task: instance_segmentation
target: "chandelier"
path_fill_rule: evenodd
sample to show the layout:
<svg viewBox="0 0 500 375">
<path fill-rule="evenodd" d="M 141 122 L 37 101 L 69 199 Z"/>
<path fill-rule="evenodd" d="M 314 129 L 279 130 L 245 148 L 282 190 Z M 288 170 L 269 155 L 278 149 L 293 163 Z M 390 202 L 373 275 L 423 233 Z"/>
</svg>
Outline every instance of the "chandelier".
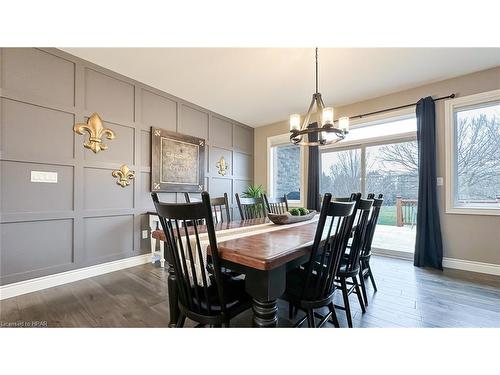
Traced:
<svg viewBox="0 0 500 375">
<path fill-rule="evenodd" d="M 300 114 L 294 114 L 290 115 L 290 142 L 297 145 L 312 146 L 320 146 L 332 144 L 344 139 L 349 130 L 349 117 L 342 117 L 334 122 L 334 112 L 332 107 L 325 107 L 321 95 L 318 91 L 318 47 L 315 50 L 315 63 L 316 91 L 313 95 L 308 111 L 301 125 L 301 118 Z M 316 113 L 317 117 L 316 121 L 310 123 L 312 113 Z M 316 103 L 316 109 L 313 108 Z"/>
</svg>

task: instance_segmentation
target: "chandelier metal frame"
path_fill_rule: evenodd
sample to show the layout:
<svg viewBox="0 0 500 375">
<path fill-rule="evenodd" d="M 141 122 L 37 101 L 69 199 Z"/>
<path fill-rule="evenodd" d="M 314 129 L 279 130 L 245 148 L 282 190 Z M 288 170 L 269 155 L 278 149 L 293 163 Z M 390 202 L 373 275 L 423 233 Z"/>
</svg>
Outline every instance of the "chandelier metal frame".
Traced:
<svg viewBox="0 0 500 375">
<path fill-rule="evenodd" d="M 306 115 L 299 129 L 292 128 L 290 131 L 290 142 L 297 145 L 312 146 L 321 146 L 336 143 L 344 139 L 348 133 L 348 129 L 341 129 L 333 125 L 339 121 L 333 121 L 333 109 L 329 108 L 332 112 L 332 119 L 326 122 L 323 117 L 321 126 L 316 122 L 310 123 L 311 115 L 314 113 L 320 113 L 324 116 L 325 106 L 321 94 L 318 89 L 318 47 L 315 50 L 315 66 L 316 90 L 312 97 L 312 99 Z M 309 136 L 317 133 L 317 137 L 311 137 Z M 316 111 L 314 111 L 314 105 L 316 105 Z M 307 134 L 307 141 L 304 139 Z M 299 115 L 291 115 L 295 117 Z"/>
</svg>

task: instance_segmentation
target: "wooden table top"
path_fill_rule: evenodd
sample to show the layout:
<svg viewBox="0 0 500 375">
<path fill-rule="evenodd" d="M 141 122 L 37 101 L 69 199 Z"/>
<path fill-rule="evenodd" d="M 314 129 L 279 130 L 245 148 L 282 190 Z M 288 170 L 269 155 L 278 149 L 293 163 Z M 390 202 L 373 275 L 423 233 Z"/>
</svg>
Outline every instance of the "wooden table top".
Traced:
<svg viewBox="0 0 500 375">
<path fill-rule="evenodd" d="M 252 235 L 230 240 L 218 242 L 219 255 L 221 259 L 260 270 L 269 270 L 280 266 L 288 262 L 298 258 L 308 253 L 314 237 L 317 225 L 317 221 L 312 221 L 311 223 L 293 227 L 283 227 L 283 229 Z M 239 221 L 234 221 L 227 223 L 219 223 L 214 225 L 216 231 L 227 229 L 246 227 L 261 224 L 270 223 L 269 218 L 256 219 Z M 155 231 L 152 235 L 156 238 L 164 241 L 165 237 L 163 231 Z M 206 228 L 203 224 L 198 226 L 199 233 L 206 232 Z"/>
<path fill-rule="evenodd" d="M 309 253 L 315 235 L 317 224 L 317 220 L 310 223 L 289 228 L 284 227 L 283 229 L 243 237 L 226 241 L 218 242 L 219 256 L 223 259 L 235 263 L 260 270 L 271 270 Z"/>
</svg>

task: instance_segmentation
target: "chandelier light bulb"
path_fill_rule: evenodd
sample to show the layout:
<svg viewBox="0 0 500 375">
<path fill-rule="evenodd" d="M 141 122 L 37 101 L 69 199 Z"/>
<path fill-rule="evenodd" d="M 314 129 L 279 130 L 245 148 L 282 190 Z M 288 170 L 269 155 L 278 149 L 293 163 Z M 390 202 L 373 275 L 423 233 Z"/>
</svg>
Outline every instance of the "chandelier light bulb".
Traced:
<svg viewBox="0 0 500 375">
<path fill-rule="evenodd" d="M 300 130 L 300 115 L 298 114 L 293 114 L 289 116 L 291 117 L 290 118 L 289 122 L 290 126 L 290 131 L 295 131 Z"/>
<path fill-rule="evenodd" d="M 325 107 L 322 112 L 322 125 L 333 125 L 333 122 L 334 112 L 332 107 Z"/>
<path fill-rule="evenodd" d="M 346 133 L 349 132 L 349 117 L 342 117 L 338 119 L 339 129 Z"/>
</svg>

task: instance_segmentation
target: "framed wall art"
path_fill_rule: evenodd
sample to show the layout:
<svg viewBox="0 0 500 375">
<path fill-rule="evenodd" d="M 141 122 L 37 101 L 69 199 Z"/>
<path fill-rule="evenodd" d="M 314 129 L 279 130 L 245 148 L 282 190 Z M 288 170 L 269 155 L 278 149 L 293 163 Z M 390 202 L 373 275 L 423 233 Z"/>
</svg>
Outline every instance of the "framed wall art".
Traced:
<svg viewBox="0 0 500 375">
<path fill-rule="evenodd" d="M 205 174 L 205 140 L 200 138 L 152 127 L 151 132 L 152 141 L 151 146 L 151 190 L 157 192 L 199 192 L 204 190 Z"/>
</svg>

